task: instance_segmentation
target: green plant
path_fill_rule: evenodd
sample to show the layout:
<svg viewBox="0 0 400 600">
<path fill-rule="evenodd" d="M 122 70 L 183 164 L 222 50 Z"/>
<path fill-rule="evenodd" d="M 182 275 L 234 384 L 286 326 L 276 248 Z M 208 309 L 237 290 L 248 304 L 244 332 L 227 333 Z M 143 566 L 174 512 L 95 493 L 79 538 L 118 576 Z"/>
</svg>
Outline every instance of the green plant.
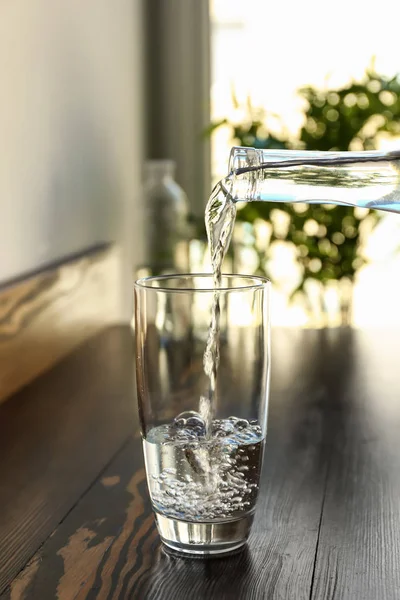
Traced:
<svg viewBox="0 0 400 600">
<path fill-rule="evenodd" d="M 310 150 L 349 150 L 374 149 L 381 134 L 396 136 L 400 134 L 400 80 L 398 76 L 389 78 L 377 73 L 372 65 L 361 81 L 336 89 L 319 90 L 311 86 L 301 89 L 299 93 L 305 102 L 304 123 L 297 138 L 290 138 L 284 130 L 278 135 L 270 132 L 266 124 L 267 114 L 263 110 L 253 109 L 248 102 L 248 119 L 246 123 L 230 123 L 225 119 L 213 125 L 211 129 L 224 125 L 231 128 L 232 138 L 237 145 L 265 148 L 302 148 Z M 238 219 L 251 224 L 261 219 L 271 223 L 270 247 L 277 239 L 293 243 L 297 249 L 297 257 L 302 269 L 302 279 L 296 291 L 302 290 L 307 279 L 314 279 L 324 283 L 332 279 L 353 279 L 358 269 L 366 262 L 360 251 L 362 224 L 367 217 L 372 227 L 379 218 L 377 213 L 342 207 L 319 205 L 298 205 L 271 203 L 250 203 L 238 212 Z M 277 211 L 284 211 L 289 217 L 287 227 L 283 229 L 277 226 Z M 259 253 L 258 273 L 266 273 L 265 249 Z"/>
</svg>

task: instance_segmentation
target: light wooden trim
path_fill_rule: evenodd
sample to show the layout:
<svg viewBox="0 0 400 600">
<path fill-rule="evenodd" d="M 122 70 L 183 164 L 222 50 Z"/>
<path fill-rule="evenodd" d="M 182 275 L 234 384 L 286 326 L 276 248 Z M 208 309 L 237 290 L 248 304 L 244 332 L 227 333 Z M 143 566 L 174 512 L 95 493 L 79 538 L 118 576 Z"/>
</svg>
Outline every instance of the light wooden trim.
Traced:
<svg viewBox="0 0 400 600">
<path fill-rule="evenodd" d="M 119 274 L 119 251 L 114 246 L 97 250 L 29 277 L 0 290 L 0 403 L 45 371 L 85 340 L 106 326 L 118 321 L 120 303 L 118 278 Z"/>
</svg>

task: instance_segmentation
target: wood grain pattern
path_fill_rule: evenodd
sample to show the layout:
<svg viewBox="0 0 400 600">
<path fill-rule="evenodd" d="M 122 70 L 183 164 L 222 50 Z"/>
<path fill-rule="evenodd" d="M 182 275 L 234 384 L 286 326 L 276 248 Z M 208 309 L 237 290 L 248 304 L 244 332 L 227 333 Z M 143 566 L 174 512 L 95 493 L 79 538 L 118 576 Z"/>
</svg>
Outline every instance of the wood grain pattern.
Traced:
<svg viewBox="0 0 400 600">
<path fill-rule="evenodd" d="M 256 523 L 247 549 L 239 555 L 213 561 L 189 560 L 169 555 L 161 548 L 151 512 L 142 467 L 142 453 L 139 439 L 131 441 L 38 553 L 35 559 L 41 564 L 22 595 L 13 600 L 51 598 L 89 600 L 103 600 L 131 598 L 143 599 L 232 598 L 309 598 L 327 466 L 324 437 L 327 425 L 324 415 L 324 403 L 329 392 L 329 381 L 315 388 L 315 371 L 306 369 L 307 353 L 318 362 L 318 333 L 309 333 L 306 340 L 295 332 L 282 332 L 276 339 L 276 350 L 269 432 L 261 491 Z"/>
<path fill-rule="evenodd" d="M 332 428 L 334 439 L 318 549 L 312 598 L 328 600 L 394 600 L 400 597 L 400 429 L 400 419 L 398 350 L 400 346 L 400 337 L 394 331 L 355 332 L 349 343 L 341 346 L 342 362 L 351 366 L 343 380 L 342 393 L 337 395 L 332 418 Z M 337 357 L 331 368 L 340 373 Z"/>
<path fill-rule="evenodd" d="M 61 405 L 70 404 L 70 409 L 50 414 L 55 439 L 77 436 L 62 444 L 49 467 L 49 441 L 28 462 L 27 451 L 32 439 L 11 452 L 8 472 L 0 472 L 0 481 L 12 481 L 15 497 L 4 506 L 0 492 L 0 519 L 13 521 L 8 531 L 0 528 L 0 565 L 5 553 L 13 561 L 22 547 L 23 563 L 36 553 L 12 582 L 10 570 L 0 570 L 0 576 L 6 572 L 10 586 L 0 594 L 1 600 L 162 600 L 213 599 L 395 600 L 400 597 L 400 502 L 400 405 L 397 391 L 400 378 L 396 335 L 339 330 L 279 331 L 273 334 L 274 359 L 268 434 L 262 484 L 255 523 L 247 548 L 237 555 L 213 560 L 186 559 L 166 552 L 158 540 L 147 492 L 137 420 L 132 421 L 132 434 L 94 482 L 91 472 L 99 471 L 128 430 L 122 425 L 105 428 L 93 414 L 93 401 L 86 399 L 93 375 L 114 356 L 113 371 L 127 353 L 123 331 L 113 332 L 114 348 L 104 349 L 111 341 L 87 347 L 83 356 L 76 353 L 43 377 L 43 381 L 60 382 L 60 368 L 67 363 L 87 375 L 81 378 L 74 403 L 64 395 Z M 52 536 L 38 549 L 45 519 L 41 511 L 32 512 L 27 504 L 21 512 L 19 502 L 28 496 L 35 503 L 35 493 L 45 487 L 47 504 L 52 507 L 52 523 L 59 523 Z M 121 373 L 114 372 L 115 379 L 99 402 L 99 411 L 107 421 L 127 419 L 129 412 L 121 400 L 105 409 L 106 400 Z M 77 404 L 81 404 L 82 425 L 73 422 L 79 433 L 73 434 L 67 423 Z M 65 505 L 53 488 L 56 483 L 70 496 Z M 75 464 L 75 472 L 68 461 L 85 462 L 90 456 L 93 471 Z M 29 402 L 20 394 L 21 406 L 33 406 L 32 397 Z M 27 475 L 26 463 L 30 463 L 29 482 L 17 474 Z M 28 423 L 38 423 L 32 409 Z M 124 435 L 114 437 L 108 432 L 117 429 Z M 16 401 L 4 404 L 0 411 L 16 405 Z M 86 368 L 95 358 L 96 368 Z M 79 479 L 82 494 L 76 493 Z"/>
<path fill-rule="evenodd" d="M 119 314 L 118 281 L 118 249 L 108 247 L 92 251 L 85 255 L 44 271 L 12 285 L 0 288 L 0 403 L 54 364 L 86 339 L 108 325 L 117 322 Z"/>
<path fill-rule="evenodd" d="M 85 588 L 98 589 L 98 568 L 101 564 L 101 588 L 100 597 L 107 597 L 109 591 L 119 584 L 115 582 L 115 563 L 128 552 L 133 559 L 132 564 L 144 559 L 144 564 L 150 564 L 152 552 L 145 552 L 146 546 L 141 551 L 139 541 L 146 536 L 152 546 L 158 547 L 159 543 L 153 517 L 148 499 L 143 462 L 138 439 L 131 438 L 107 468 L 98 480 L 65 519 L 29 564 L 15 579 L 8 590 L 0 597 L 12 600 L 22 600 L 30 598 L 59 598 L 63 600 L 85 597 L 86 592 Z M 136 577 L 141 576 L 138 569 Z"/>
<path fill-rule="evenodd" d="M 126 327 L 113 327 L 93 338 L 47 373 L 16 394 L 11 401 L 0 406 L 0 530 L 0 592 L 15 576 L 88 488 L 127 439 L 135 424 L 136 414 L 132 384 L 132 342 L 130 329 Z M 71 542 L 73 548 L 79 548 L 83 528 Z M 17 584 L 21 590 L 31 574 Z M 72 553 L 66 548 L 67 556 Z M 92 545 L 89 538 L 88 549 Z M 64 560 L 61 554 L 57 559 Z"/>
</svg>

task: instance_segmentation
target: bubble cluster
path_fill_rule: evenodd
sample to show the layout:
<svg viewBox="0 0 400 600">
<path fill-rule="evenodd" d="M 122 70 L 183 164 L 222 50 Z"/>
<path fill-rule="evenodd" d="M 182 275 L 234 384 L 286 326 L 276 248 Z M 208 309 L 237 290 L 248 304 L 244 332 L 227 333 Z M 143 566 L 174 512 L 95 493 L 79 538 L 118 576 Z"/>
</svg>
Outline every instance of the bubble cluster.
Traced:
<svg viewBox="0 0 400 600">
<path fill-rule="evenodd" d="M 204 437 L 206 434 L 206 423 L 199 413 L 192 411 L 187 411 L 178 415 L 174 420 L 171 435 L 179 437 L 183 439 L 195 439 L 199 437 Z"/>
<path fill-rule="evenodd" d="M 179 414 L 172 424 L 155 428 L 149 432 L 145 445 L 146 460 L 149 474 L 149 485 L 153 503 L 156 509 L 164 515 L 179 519 L 205 521 L 237 516 L 252 509 L 256 502 L 263 443 L 262 431 L 258 424 L 234 417 L 212 421 L 212 433 L 209 439 L 205 436 L 205 424 L 198 413 L 192 411 Z"/>
</svg>

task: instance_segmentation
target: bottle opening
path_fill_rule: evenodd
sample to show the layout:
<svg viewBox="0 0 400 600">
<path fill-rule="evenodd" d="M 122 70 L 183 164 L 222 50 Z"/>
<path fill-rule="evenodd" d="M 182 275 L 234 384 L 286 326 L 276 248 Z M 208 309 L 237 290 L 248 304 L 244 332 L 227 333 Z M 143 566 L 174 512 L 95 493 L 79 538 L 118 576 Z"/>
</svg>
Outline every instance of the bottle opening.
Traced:
<svg viewBox="0 0 400 600">
<path fill-rule="evenodd" d="M 254 148 L 240 147 L 232 147 L 229 158 L 228 167 L 228 172 L 232 173 L 238 169 L 247 167 L 252 166 L 256 167 L 260 165 L 260 161 L 258 153 Z"/>
</svg>

